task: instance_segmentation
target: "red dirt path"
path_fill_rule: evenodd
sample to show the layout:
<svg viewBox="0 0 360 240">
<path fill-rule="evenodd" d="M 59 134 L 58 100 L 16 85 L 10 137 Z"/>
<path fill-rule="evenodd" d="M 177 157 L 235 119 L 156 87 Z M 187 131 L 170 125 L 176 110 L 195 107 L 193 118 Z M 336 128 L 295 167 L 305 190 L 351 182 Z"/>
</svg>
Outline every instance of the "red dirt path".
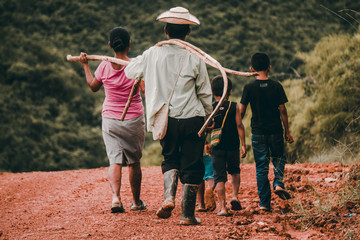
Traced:
<svg viewBox="0 0 360 240">
<path fill-rule="evenodd" d="M 218 217 L 215 212 L 196 213 L 203 223 L 198 226 L 179 226 L 180 211 L 181 183 L 178 189 L 175 208 L 172 217 L 168 219 L 158 219 L 155 214 L 163 199 L 163 187 L 162 176 L 160 167 L 144 167 L 141 199 L 147 204 L 147 210 L 139 212 L 130 211 L 131 198 L 127 168 L 123 168 L 123 176 L 121 193 L 126 213 L 110 214 L 110 205 L 111 199 L 110 188 L 107 178 L 107 168 L 56 172 L 0 173 L 0 239 L 243 239 L 342 239 L 346 231 L 359 235 L 360 212 L 358 202 L 356 211 L 351 215 L 342 211 L 335 213 L 340 216 L 335 224 L 328 226 L 326 218 L 323 224 L 313 226 L 305 231 L 301 229 L 299 220 L 291 217 L 294 213 L 292 206 L 298 201 L 304 201 L 311 190 L 307 187 L 309 183 L 325 191 L 334 191 L 336 186 L 328 186 L 324 179 L 331 178 L 337 179 L 346 169 L 336 164 L 299 164 L 286 166 L 286 185 L 292 189 L 296 199 L 286 202 L 273 195 L 272 201 L 274 209 L 272 213 L 259 213 L 254 164 L 242 164 L 240 197 L 244 210 L 233 212 L 230 217 Z M 230 184 L 227 183 L 227 199 L 230 200 Z"/>
</svg>

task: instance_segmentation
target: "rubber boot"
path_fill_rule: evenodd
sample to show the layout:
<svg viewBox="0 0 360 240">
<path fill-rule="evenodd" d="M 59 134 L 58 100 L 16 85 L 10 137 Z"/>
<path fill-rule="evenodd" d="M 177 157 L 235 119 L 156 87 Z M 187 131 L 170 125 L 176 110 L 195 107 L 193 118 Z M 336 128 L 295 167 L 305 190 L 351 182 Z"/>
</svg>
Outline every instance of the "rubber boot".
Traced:
<svg viewBox="0 0 360 240">
<path fill-rule="evenodd" d="M 183 186 L 182 193 L 181 210 L 182 210 L 181 214 L 180 223 L 182 225 L 196 225 L 201 223 L 200 219 L 195 217 L 195 209 L 197 193 L 199 186 L 200 185 L 188 184 L 184 184 Z"/>
<path fill-rule="evenodd" d="M 169 218 L 171 215 L 171 213 L 175 206 L 175 198 L 178 182 L 179 172 L 177 169 L 173 169 L 168 171 L 163 174 L 164 180 L 164 200 L 161 207 L 160 207 L 156 213 L 156 215 L 160 218 Z"/>
</svg>

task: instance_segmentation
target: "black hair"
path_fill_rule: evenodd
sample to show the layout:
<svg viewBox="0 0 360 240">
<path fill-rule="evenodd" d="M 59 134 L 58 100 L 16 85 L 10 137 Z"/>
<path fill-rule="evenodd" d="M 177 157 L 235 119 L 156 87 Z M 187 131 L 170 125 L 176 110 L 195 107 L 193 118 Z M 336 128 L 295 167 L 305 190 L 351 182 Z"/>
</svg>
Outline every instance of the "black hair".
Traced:
<svg viewBox="0 0 360 240">
<path fill-rule="evenodd" d="M 270 60 L 267 54 L 263 53 L 256 53 L 252 56 L 251 60 L 252 68 L 256 71 L 264 71 L 268 69 L 270 65 Z"/>
<path fill-rule="evenodd" d="M 216 76 L 211 80 L 211 86 L 213 94 L 214 95 L 220 97 L 218 96 L 222 96 L 223 92 L 224 84 L 223 77 L 220 75 Z M 229 96 L 232 89 L 232 82 L 228 77 L 228 82 L 227 95 Z"/>
<path fill-rule="evenodd" d="M 170 38 L 181 39 L 185 38 L 186 36 L 189 32 L 190 28 L 189 24 L 175 24 L 167 23 L 165 27 L 170 37 Z"/>
<path fill-rule="evenodd" d="M 114 27 L 110 32 L 109 38 L 111 49 L 112 47 L 115 52 L 124 52 L 129 45 L 130 38 L 130 34 L 129 33 L 125 28 L 121 27 Z"/>
</svg>

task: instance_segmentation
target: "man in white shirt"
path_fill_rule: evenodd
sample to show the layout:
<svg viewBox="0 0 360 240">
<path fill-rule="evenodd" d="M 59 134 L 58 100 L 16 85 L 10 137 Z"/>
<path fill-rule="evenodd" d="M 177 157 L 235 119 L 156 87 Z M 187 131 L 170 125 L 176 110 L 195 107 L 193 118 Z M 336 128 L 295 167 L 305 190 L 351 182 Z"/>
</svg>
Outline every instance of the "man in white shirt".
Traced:
<svg viewBox="0 0 360 240">
<path fill-rule="evenodd" d="M 141 55 L 131 60 L 124 72 L 128 78 L 144 80 L 145 85 L 147 120 L 147 130 L 152 132 L 154 123 L 154 116 L 160 109 L 168 101 L 176 80 L 178 79 L 169 107 L 168 129 L 165 136 L 160 142 L 163 149 L 162 153 L 164 157 L 162 164 L 162 170 L 164 177 L 164 202 L 156 214 L 161 218 L 169 218 L 175 206 L 175 196 L 179 177 L 183 185 L 181 206 L 182 210 L 180 225 L 191 225 L 200 224 L 200 220 L 194 216 L 197 189 L 204 175 L 204 165 L 202 159 L 204 147 L 204 139 L 198 137 L 197 133 L 204 123 L 204 118 L 210 115 L 212 111 L 212 99 L 210 83 L 205 63 L 197 56 L 176 45 L 162 45 L 149 48 Z M 168 39 L 179 39 L 184 40 L 190 33 L 189 24 L 200 25 L 199 20 L 186 9 L 181 7 L 176 7 L 159 15 L 157 20 L 167 22 L 164 30 Z"/>
</svg>

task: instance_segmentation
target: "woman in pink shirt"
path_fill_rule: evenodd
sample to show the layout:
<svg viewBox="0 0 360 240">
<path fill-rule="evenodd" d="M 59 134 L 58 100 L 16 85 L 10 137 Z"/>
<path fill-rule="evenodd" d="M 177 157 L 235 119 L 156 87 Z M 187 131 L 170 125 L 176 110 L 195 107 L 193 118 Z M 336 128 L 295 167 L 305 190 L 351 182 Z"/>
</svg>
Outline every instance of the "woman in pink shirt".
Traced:
<svg viewBox="0 0 360 240">
<path fill-rule="evenodd" d="M 98 91 L 103 84 L 105 92 L 105 98 L 103 103 L 102 118 L 102 132 L 107 154 L 110 164 L 108 172 L 108 177 L 112 191 L 112 196 L 111 213 L 125 212 L 120 195 L 122 166 L 129 165 L 129 178 L 133 197 L 133 201 L 131 205 L 131 210 L 143 210 L 147 207 L 140 198 L 140 194 L 142 175 L 140 164 L 145 137 L 145 127 L 144 110 L 140 93 L 138 89 L 132 100 L 124 121 L 120 120 L 133 85 L 134 80 L 127 78 L 124 73 L 125 66 L 104 61 L 100 63 L 95 72 L 95 79 L 89 70 L 86 53 L 81 53 L 80 58 L 84 68 L 87 84 L 93 92 Z M 130 36 L 127 30 L 121 27 L 117 27 L 111 30 L 108 44 L 114 51 L 115 57 L 127 61 L 131 60 L 127 56 L 130 46 Z"/>
</svg>

